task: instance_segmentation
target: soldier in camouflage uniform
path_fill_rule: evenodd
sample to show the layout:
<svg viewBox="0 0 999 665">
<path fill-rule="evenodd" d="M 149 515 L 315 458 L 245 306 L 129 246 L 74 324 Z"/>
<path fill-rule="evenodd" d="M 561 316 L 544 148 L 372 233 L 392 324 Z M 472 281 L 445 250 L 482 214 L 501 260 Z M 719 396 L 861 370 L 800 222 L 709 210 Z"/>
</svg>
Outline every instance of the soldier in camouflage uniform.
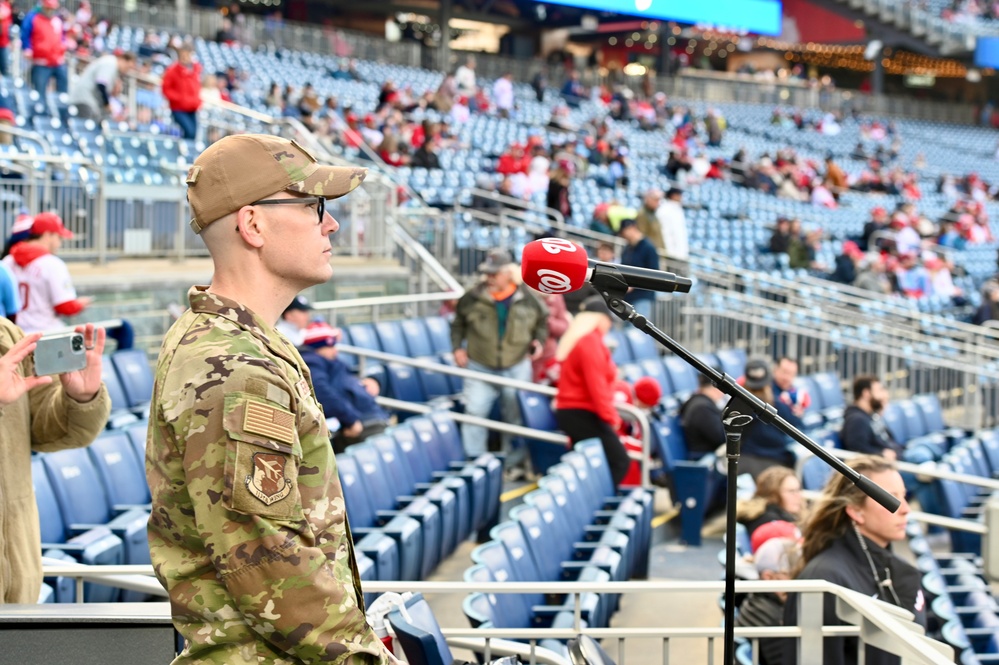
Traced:
<svg viewBox="0 0 999 665">
<path fill-rule="evenodd" d="M 147 475 L 153 499 L 148 539 L 156 575 L 169 592 L 174 624 L 186 642 L 175 664 L 396 663 L 366 622 L 351 536 L 324 414 L 313 396 L 310 373 L 293 345 L 274 329 L 280 314 L 301 289 L 330 279 L 330 236 L 339 225 L 324 209 L 325 199 L 344 196 L 361 183 L 366 170 L 321 166 L 296 143 L 267 135 L 228 136 L 209 147 L 196 160 L 187 177 L 193 229 L 202 235 L 216 268 L 211 286 L 190 289 L 190 309 L 173 325 L 163 343 L 156 374 L 147 444 Z"/>
</svg>

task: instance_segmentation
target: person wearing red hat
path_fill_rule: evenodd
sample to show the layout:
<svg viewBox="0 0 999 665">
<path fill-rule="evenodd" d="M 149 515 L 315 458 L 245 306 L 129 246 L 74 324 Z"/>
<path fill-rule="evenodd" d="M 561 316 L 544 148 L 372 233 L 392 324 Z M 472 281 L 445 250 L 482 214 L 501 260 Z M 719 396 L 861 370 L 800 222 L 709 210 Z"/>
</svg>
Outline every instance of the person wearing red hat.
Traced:
<svg viewBox="0 0 999 665">
<path fill-rule="evenodd" d="M 27 13 L 21 24 L 21 36 L 24 55 L 32 64 L 30 75 L 33 89 L 42 94 L 46 93 L 50 80 L 55 79 L 55 92 L 64 93 L 68 91 L 68 81 L 65 60 L 66 45 L 63 37 L 64 27 L 62 19 L 58 14 L 59 0 L 41 0 L 38 5 Z"/>
<path fill-rule="evenodd" d="M 843 242 L 841 254 L 836 257 L 834 270 L 829 278 L 829 280 L 845 284 L 852 284 L 857 278 L 859 266 L 865 255 L 856 242 L 851 240 Z"/>
<path fill-rule="evenodd" d="M 871 250 L 870 243 L 872 235 L 886 231 L 889 227 L 889 221 L 887 211 L 882 207 L 879 206 L 872 209 L 870 220 L 865 223 L 861 236 L 857 244 L 859 248 L 865 251 Z"/>
<path fill-rule="evenodd" d="M 41 213 L 35 216 L 28 239 L 14 246 L 4 262 L 16 278 L 22 302 L 22 308 L 17 317 L 18 326 L 26 332 L 45 332 L 66 327 L 61 317 L 79 314 L 91 303 L 91 297 L 78 298 L 65 262 L 56 255 L 64 239 L 73 239 L 73 233 L 66 228 L 59 216 L 53 213 Z"/>
<path fill-rule="evenodd" d="M 346 363 L 339 359 L 337 345 L 341 336 L 340 331 L 324 322 L 313 322 L 306 327 L 299 351 L 311 373 L 315 395 L 327 417 L 336 417 L 341 426 L 332 439 L 334 452 L 341 453 L 349 446 L 385 430 L 389 424 L 389 415 L 375 402 L 375 398 L 380 392 L 380 384 L 370 377 L 360 379 L 351 373 Z"/>
</svg>

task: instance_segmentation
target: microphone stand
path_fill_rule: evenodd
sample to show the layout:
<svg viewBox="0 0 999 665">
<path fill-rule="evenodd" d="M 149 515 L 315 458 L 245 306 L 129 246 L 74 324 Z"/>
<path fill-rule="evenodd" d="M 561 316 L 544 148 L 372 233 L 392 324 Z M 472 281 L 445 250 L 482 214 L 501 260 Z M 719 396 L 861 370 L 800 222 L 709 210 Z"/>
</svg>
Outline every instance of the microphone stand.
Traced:
<svg viewBox="0 0 999 665">
<path fill-rule="evenodd" d="M 776 408 L 758 398 L 737 383 L 736 379 L 713 368 L 656 327 L 623 299 L 629 288 L 622 274 L 612 265 L 602 265 L 594 269 L 590 281 L 616 315 L 651 337 L 702 374 L 708 377 L 715 386 L 731 398 L 723 414 L 723 423 L 726 434 L 726 452 L 728 475 L 726 517 L 726 581 L 724 595 L 724 665 L 734 665 L 735 559 L 736 483 L 742 431 L 755 417 L 779 430 L 803 446 L 849 480 L 868 496 L 893 513 L 899 509 L 900 501 L 865 476 L 852 469 L 777 414 Z"/>
</svg>

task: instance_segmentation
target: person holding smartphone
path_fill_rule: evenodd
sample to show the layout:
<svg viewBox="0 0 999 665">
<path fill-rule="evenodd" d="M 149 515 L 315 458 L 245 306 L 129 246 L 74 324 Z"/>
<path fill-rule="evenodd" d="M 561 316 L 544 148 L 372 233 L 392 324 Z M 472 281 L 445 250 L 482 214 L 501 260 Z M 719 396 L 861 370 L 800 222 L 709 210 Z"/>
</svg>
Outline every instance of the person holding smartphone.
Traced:
<svg viewBox="0 0 999 665">
<path fill-rule="evenodd" d="M 106 332 L 90 324 L 75 329 L 83 335 L 86 364 L 83 369 L 59 374 L 57 381 L 51 376 L 36 376 L 34 350 L 42 335 L 38 333 L 26 334 L 7 319 L 0 317 L 0 455 L 4 461 L 0 466 L 0 541 L 5 544 L 0 550 L 0 569 L 10 572 L 0 576 L 0 603 L 30 604 L 38 601 L 42 580 L 41 548 L 38 513 L 34 495 L 30 462 L 32 452 L 49 452 L 89 445 L 105 427 L 110 411 L 110 399 L 101 379 L 101 362 Z"/>
</svg>

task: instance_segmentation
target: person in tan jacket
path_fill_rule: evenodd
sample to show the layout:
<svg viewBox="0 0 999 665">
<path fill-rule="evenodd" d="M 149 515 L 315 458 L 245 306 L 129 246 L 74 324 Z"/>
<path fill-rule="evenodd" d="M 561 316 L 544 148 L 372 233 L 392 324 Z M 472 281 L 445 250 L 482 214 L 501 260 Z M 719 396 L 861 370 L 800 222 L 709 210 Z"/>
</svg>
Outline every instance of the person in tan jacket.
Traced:
<svg viewBox="0 0 999 665">
<path fill-rule="evenodd" d="M 46 452 L 85 446 L 92 442 L 105 426 L 110 410 L 110 400 L 101 378 L 101 360 L 106 332 L 90 324 L 76 329 L 84 335 L 87 364 L 83 370 L 59 375 L 57 382 L 51 376 L 35 377 L 32 353 L 41 334 L 25 334 L 6 318 L 0 317 L 0 454 L 4 462 L 0 466 L 0 603 L 37 603 L 42 581 L 41 548 L 38 513 L 33 490 L 30 462 L 31 451 Z"/>
</svg>

